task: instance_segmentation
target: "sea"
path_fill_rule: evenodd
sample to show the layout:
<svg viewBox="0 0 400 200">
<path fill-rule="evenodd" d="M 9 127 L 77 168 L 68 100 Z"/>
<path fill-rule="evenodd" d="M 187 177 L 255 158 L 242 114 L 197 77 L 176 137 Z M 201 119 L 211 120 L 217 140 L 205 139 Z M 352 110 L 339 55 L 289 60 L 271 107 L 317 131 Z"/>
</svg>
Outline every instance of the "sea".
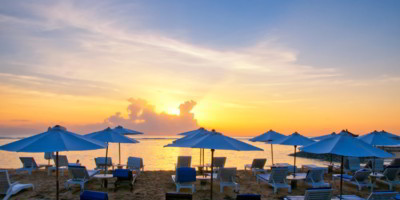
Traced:
<svg viewBox="0 0 400 200">
<path fill-rule="evenodd" d="M 164 146 L 179 138 L 179 136 L 128 136 L 139 141 L 141 143 L 131 144 L 121 144 L 121 160 L 119 160 L 119 150 L 118 143 L 110 143 L 109 146 L 108 156 L 111 157 L 114 164 L 126 164 L 128 157 L 142 157 L 145 166 L 145 170 L 174 170 L 176 161 L 178 156 L 192 156 L 192 165 L 200 165 L 200 149 L 187 148 L 165 147 Z M 227 157 L 225 167 L 235 167 L 239 169 L 244 169 L 244 164 L 251 164 L 254 158 L 267 158 L 267 165 L 271 165 L 271 145 L 260 142 L 249 142 L 250 137 L 235 137 L 239 140 L 265 150 L 263 151 L 243 151 L 215 150 L 214 157 Z M 0 151 L 0 169 L 6 169 L 19 168 L 22 166 L 19 157 L 34 157 L 37 164 L 48 164 L 48 160 L 44 160 L 44 153 L 27 153 Z M 98 149 L 100 150 L 60 152 L 59 155 L 66 155 L 70 163 L 74 163 L 78 160 L 83 165 L 90 169 L 96 168 L 94 158 L 99 157 L 105 157 L 106 149 Z M 274 163 L 285 163 L 294 164 L 294 157 L 288 155 L 294 153 L 294 146 L 273 145 L 274 159 Z M 313 164 L 323 166 L 329 162 L 320 160 L 308 158 L 302 158 L 296 157 L 296 166 L 300 167 L 305 164 Z M 205 148 L 205 163 L 210 163 L 211 159 L 211 151 Z M 19 139 L 0 139 L 0 146 L 18 140 Z M 53 164 L 53 160 L 49 163 Z"/>
</svg>

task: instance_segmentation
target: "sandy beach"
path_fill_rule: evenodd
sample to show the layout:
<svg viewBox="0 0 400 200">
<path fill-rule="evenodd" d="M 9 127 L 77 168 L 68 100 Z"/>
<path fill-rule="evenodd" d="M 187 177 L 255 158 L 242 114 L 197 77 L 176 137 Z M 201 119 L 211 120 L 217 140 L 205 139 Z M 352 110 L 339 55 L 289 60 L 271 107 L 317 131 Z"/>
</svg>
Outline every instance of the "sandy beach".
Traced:
<svg viewBox="0 0 400 200">
<path fill-rule="evenodd" d="M 107 191 L 110 199 L 132 199 L 155 200 L 164 200 L 166 192 L 175 192 L 175 186 L 171 179 L 171 175 L 175 173 L 174 171 L 144 171 L 136 180 L 133 192 L 130 192 L 129 187 L 120 187 L 115 193 L 113 184 L 114 180 L 110 180 L 108 189 L 102 188 L 99 180 L 93 179 L 85 185 L 85 190 Z M 25 190 L 9 198 L 14 200 L 19 199 L 31 199 L 36 200 L 55 199 L 55 174 L 48 176 L 46 171 L 42 170 L 36 171 L 29 175 L 25 173 L 21 174 L 15 174 L 15 170 L 10 169 L 9 172 L 12 182 L 18 181 L 21 183 L 31 183 L 35 185 L 35 190 Z M 257 184 L 256 179 L 249 171 L 240 170 L 237 174 L 237 179 L 240 185 L 240 193 L 251 193 L 262 194 L 262 199 L 281 199 L 289 193 L 284 189 L 279 190 L 275 195 L 272 188 L 265 184 Z M 71 199 L 79 199 L 80 189 L 78 186 L 74 186 L 69 190 L 65 189 L 64 184 L 68 178 L 68 172 L 65 175 L 60 177 L 60 199 L 68 200 Z M 236 198 L 236 193 L 230 188 L 225 188 L 224 193 L 219 193 L 219 184 L 216 180 L 214 183 L 214 199 L 221 199 L 227 200 Z M 196 191 L 193 196 L 195 200 L 202 200 L 209 199 L 209 183 L 205 186 L 201 187 L 200 182 L 196 182 Z M 370 189 L 365 188 L 361 191 L 357 191 L 355 186 L 344 183 L 344 194 L 353 194 L 366 198 L 370 193 Z M 300 181 L 297 188 L 292 191 L 291 195 L 303 195 L 307 186 Z M 333 185 L 335 195 L 339 195 L 339 181 Z M 378 187 L 374 190 L 388 190 L 387 186 L 378 184 Z M 326 174 L 324 180 L 331 183 L 331 174 Z M 182 189 L 181 192 L 191 192 L 187 189 Z"/>
</svg>

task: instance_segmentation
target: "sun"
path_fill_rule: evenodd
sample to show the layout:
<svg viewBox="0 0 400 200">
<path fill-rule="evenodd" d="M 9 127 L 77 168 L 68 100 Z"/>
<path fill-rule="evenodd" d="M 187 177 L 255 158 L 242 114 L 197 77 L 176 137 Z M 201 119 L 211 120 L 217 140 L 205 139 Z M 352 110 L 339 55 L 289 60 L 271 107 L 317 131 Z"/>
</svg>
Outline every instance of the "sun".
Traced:
<svg viewBox="0 0 400 200">
<path fill-rule="evenodd" d="M 180 110 L 177 108 L 169 107 L 171 108 L 168 108 L 164 111 L 167 113 L 171 115 L 175 115 L 179 116 L 180 114 Z"/>
</svg>

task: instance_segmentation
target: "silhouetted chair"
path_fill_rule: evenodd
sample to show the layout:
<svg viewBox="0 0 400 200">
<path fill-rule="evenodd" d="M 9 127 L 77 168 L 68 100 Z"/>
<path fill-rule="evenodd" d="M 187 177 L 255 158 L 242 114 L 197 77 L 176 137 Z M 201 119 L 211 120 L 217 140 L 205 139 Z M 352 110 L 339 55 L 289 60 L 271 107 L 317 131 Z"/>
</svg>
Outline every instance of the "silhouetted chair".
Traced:
<svg viewBox="0 0 400 200">
<path fill-rule="evenodd" d="M 118 169 L 113 172 L 113 177 L 116 177 L 117 179 L 114 184 L 114 191 L 116 191 L 119 185 L 126 184 L 130 186 L 131 193 L 133 190 L 133 185 L 136 178 L 136 174 L 132 174 L 132 171 L 128 169 Z"/>
</svg>

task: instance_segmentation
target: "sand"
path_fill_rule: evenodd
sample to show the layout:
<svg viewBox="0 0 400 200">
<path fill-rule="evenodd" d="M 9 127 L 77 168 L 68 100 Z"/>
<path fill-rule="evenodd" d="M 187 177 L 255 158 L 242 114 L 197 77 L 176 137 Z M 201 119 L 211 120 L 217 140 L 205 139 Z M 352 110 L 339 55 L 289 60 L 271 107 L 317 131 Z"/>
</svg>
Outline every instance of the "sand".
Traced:
<svg viewBox="0 0 400 200">
<path fill-rule="evenodd" d="M 135 183 L 133 192 L 130 192 L 129 187 L 121 187 L 114 193 L 113 179 L 110 181 L 108 189 L 102 188 L 99 180 L 93 179 L 86 184 L 85 189 L 99 191 L 108 192 L 109 199 L 128 199 L 161 200 L 165 199 L 165 192 L 175 192 L 175 186 L 171 180 L 171 176 L 175 171 L 146 171 L 138 176 Z M 55 173 L 48 177 L 47 171 L 41 170 L 35 171 L 31 176 L 26 173 L 16 174 L 12 168 L 9 172 L 12 182 L 18 181 L 21 183 L 31 183 L 35 185 L 35 190 L 25 190 L 13 196 L 9 199 L 33 199 L 37 200 L 48 199 L 55 199 Z M 262 199 L 281 199 L 287 195 L 303 195 L 307 186 L 301 182 L 298 183 L 298 187 L 289 194 L 286 189 L 280 189 L 277 194 L 273 194 L 273 189 L 266 184 L 257 184 L 256 179 L 251 173 L 240 170 L 237 173 L 237 180 L 240 185 L 240 193 L 251 193 L 262 194 Z M 60 199 L 79 199 L 80 189 L 78 185 L 73 186 L 70 190 L 65 189 L 64 184 L 68 178 L 68 172 L 65 175 L 60 177 Z M 236 193 L 230 188 L 226 187 L 223 194 L 219 192 L 219 183 L 215 181 L 213 191 L 214 199 L 223 200 L 235 199 Z M 201 187 L 199 181 L 196 182 L 196 191 L 193 199 L 198 200 L 209 199 L 210 189 L 209 183 L 205 187 Z M 356 186 L 344 183 L 344 194 L 354 194 L 363 197 L 367 197 L 371 190 L 364 187 L 362 191 L 357 191 Z M 336 185 L 334 185 L 334 194 L 338 196 L 339 190 L 339 181 L 336 181 Z M 388 190 L 388 186 L 378 184 L 377 190 Z M 325 180 L 331 183 L 331 174 L 326 174 Z M 180 191 L 190 193 L 190 189 L 183 189 Z"/>
</svg>

